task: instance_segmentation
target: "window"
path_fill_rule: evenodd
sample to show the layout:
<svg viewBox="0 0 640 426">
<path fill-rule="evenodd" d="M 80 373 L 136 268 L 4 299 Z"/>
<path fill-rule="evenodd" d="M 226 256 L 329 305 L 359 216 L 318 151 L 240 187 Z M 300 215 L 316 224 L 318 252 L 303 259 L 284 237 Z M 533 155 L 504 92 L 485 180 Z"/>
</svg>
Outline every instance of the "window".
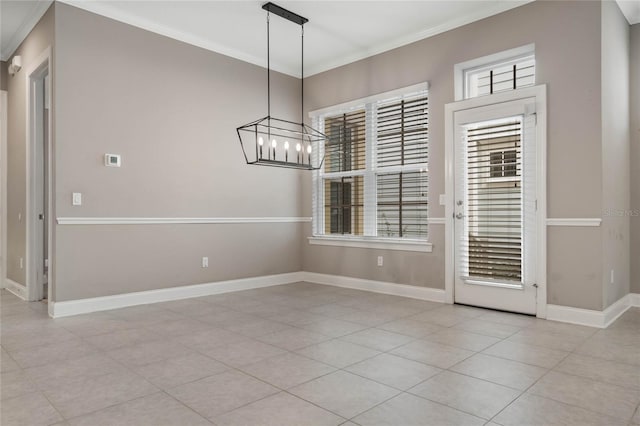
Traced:
<svg viewBox="0 0 640 426">
<path fill-rule="evenodd" d="M 535 85 L 535 46 L 531 44 L 469 61 L 456 65 L 454 69 L 456 81 L 456 100 L 466 99 L 513 90 Z"/>
<path fill-rule="evenodd" d="M 490 153 L 490 174 L 491 178 L 512 177 L 516 176 L 516 164 L 517 150 L 508 150 L 506 151 L 495 151 Z"/>
<path fill-rule="evenodd" d="M 428 151 L 428 107 L 427 84 L 411 87 L 311 113 L 314 120 L 314 126 L 325 133 L 329 139 L 323 147 L 325 158 L 323 168 L 314 174 L 314 236 L 323 236 L 385 240 L 427 240 L 428 178 L 427 173 Z"/>
<path fill-rule="evenodd" d="M 465 98 L 470 98 L 512 90 L 523 87 L 532 86 L 535 84 L 535 59 L 532 55 L 522 58 L 520 58 L 480 68 L 465 71 Z"/>
</svg>

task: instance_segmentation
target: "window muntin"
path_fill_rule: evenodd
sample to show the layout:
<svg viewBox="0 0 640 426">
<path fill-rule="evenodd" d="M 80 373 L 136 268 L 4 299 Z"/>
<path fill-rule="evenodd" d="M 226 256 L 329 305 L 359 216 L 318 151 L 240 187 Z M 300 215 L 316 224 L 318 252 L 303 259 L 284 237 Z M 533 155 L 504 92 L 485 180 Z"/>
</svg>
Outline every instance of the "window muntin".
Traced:
<svg viewBox="0 0 640 426">
<path fill-rule="evenodd" d="M 426 89 L 375 99 L 369 99 L 358 105 L 353 105 L 346 111 L 329 111 L 321 116 L 317 116 L 315 124 L 327 134 L 329 141 L 324 145 L 325 161 L 323 169 L 317 172 L 318 186 L 314 186 L 315 205 L 318 210 L 314 215 L 317 220 L 313 235 L 338 235 L 386 238 L 427 239 L 427 202 L 428 184 L 427 173 L 428 151 L 428 98 Z"/>
</svg>

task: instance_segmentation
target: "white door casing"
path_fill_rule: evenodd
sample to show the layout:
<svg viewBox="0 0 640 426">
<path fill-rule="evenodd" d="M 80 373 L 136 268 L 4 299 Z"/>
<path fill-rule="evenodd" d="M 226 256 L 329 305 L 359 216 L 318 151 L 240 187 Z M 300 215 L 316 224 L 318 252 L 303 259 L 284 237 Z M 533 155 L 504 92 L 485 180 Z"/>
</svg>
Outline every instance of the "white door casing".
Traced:
<svg viewBox="0 0 640 426">
<path fill-rule="evenodd" d="M 52 227 L 51 214 L 41 220 L 39 215 L 44 212 L 44 203 L 43 190 L 52 193 L 52 157 L 51 140 L 52 136 L 51 127 L 52 103 L 46 112 L 50 119 L 44 120 L 44 92 L 45 88 L 44 80 L 47 75 L 51 76 L 51 48 L 48 47 L 26 67 L 26 138 L 27 142 L 26 159 L 27 181 L 26 194 L 26 240 L 27 244 L 26 257 L 26 274 L 27 300 L 34 301 L 41 300 L 43 296 L 44 251 L 44 231 L 46 227 L 48 234 L 47 242 L 49 257 L 49 270 L 47 284 L 47 295 L 51 298 L 52 279 L 50 280 L 52 268 Z M 46 202 L 47 212 L 52 212 L 52 197 L 48 196 Z M 44 127 L 45 121 L 48 125 L 48 133 L 49 137 L 45 140 Z M 47 98 L 51 99 L 51 85 L 47 85 L 48 94 Z M 47 149 L 43 149 L 46 141 L 48 145 Z M 45 180 L 48 188 L 43 188 Z M 44 220 L 49 222 L 44 227 Z M 44 168 L 44 162 L 49 163 Z M 47 171 L 46 179 L 43 174 Z M 45 150 L 47 154 L 45 159 Z"/>
<path fill-rule="evenodd" d="M 523 313 L 535 314 L 540 317 L 546 317 L 546 86 L 542 85 L 453 103 L 445 106 L 446 144 L 446 190 L 447 196 L 445 225 L 446 239 L 446 258 L 445 290 L 447 303 L 461 303 Z M 470 220 L 477 229 L 477 219 L 469 219 L 468 200 L 466 169 L 466 132 L 474 123 L 517 116 L 522 122 L 522 141 L 523 173 L 520 184 L 522 199 L 522 265 L 521 276 L 510 280 L 491 279 L 481 273 L 479 277 L 469 276 L 468 247 L 467 241 Z"/>
</svg>

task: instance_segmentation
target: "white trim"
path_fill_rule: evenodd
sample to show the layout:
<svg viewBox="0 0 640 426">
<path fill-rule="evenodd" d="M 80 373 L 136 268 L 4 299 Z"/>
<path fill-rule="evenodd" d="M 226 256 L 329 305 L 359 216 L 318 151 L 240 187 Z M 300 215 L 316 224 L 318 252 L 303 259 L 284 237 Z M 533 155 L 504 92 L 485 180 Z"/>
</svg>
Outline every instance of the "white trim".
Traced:
<svg viewBox="0 0 640 426">
<path fill-rule="evenodd" d="M 445 291 L 441 289 L 400 284 L 342 276 L 309 272 L 302 272 L 302 281 L 319 284 L 367 291 L 398 296 L 443 303 L 445 300 Z"/>
<path fill-rule="evenodd" d="M 60 225 L 141 225 L 164 224 L 235 224 L 258 223 L 300 223 L 311 222 L 312 217 L 221 217 L 199 218 L 147 218 L 125 217 L 58 217 L 56 222 Z"/>
<path fill-rule="evenodd" d="M 537 224 L 537 264 L 536 275 L 537 279 L 536 314 L 538 318 L 546 318 L 547 302 L 547 234 L 546 229 L 547 209 L 547 112 L 546 85 L 538 85 L 511 91 L 459 101 L 445 105 L 445 191 L 447 201 L 445 205 L 445 299 L 446 303 L 454 303 L 455 257 L 454 222 L 453 217 L 454 211 L 453 196 L 455 192 L 454 165 L 455 160 L 454 149 L 455 122 L 454 117 L 455 112 L 531 98 L 535 98 L 537 123 L 536 130 L 536 168 Z"/>
<path fill-rule="evenodd" d="M 629 293 L 602 311 L 593 310 L 557 305 L 547 305 L 547 319 L 557 321 L 600 328 L 606 328 L 610 325 L 630 308 L 640 306 L 640 294 Z"/>
<path fill-rule="evenodd" d="M 302 281 L 303 275 L 300 271 L 281 274 L 247 278 L 175 287 L 92 298 L 58 302 L 52 302 L 51 316 L 56 318 L 93 312 L 146 304 L 170 301 L 225 293 L 292 283 Z"/>
<path fill-rule="evenodd" d="M 427 223 L 430 225 L 443 225 L 446 223 L 446 219 L 443 217 L 433 217 L 427 219 Z"/>
<path fill-rule="evenodd" d="M 43 0 L 34 2 L 33 10 L 29 13 L 24 21 L 8 43 L 2 43 L 7 46 L 3 48 L 0 56 L 0 60 L 7 61 L 12 56 L 15 51 L 26 38 L 33 29 L 36 26 L 53 2 L 53 0 Z"/>
<path fill-rule="evenodd" d="M 5 278 L 6 289 L 10 292 L 23 300 L 27 301 L 27 290 L 26 286 L 20 284 L 8 278 Z"/>
<path fill-rule="evenodd" d="M 399 251 L 432 252 L 432 244 L 423 240 L 395 239 L 388 239 L 373 237 L 329 236 L 315 236 L 307 238 L 310 245 L 336 246 L 371 249 L 398 250 Z"/>
<path fill-rule="evenodd" d="M 327 114 L 338 114 L 346 112 L 356 108 L 361 108 L 365 105 L 371 103 L 383 101 L 394 98 L 403 97 L 410 97 L 420 92 L 428 91 L 429 87 L 429 82 L 424 82 L 418 84 L 380 93 L 362 98 L 323 108 L 312 111 L 309 112 L 309 117 L 314 118 L 323 116 Z"/>
<path fill-rule="evenodd" d="M 8 229 L 7 224 L 7 164 L 8 122 L 8 115 L 7 111 L 8 103 L 8 91 L 0 91 L 0 110 L 2 115 L 0 117 L 0 290 L 6 286 L 5 280 L 7 276 L 7 233 Z"/>
<path fill-rule="evenodd" d="M 535 54 L 535 44 L 531 43 L 526 45 L 510 49 L 489 55 L 459 63 L 454 65 L 454 82 L 455 86 L 454 90 L 456 102 L 465 99 L 464 91 L 465 87 L 465 72 L 477 68 L 494 65 L 500 63 Z"/>
<path fill-rule="evenodd" d="M 602 220 L 601 218 L 549 218 L 545 221 L 547 226 L 559 226 L 582 227 L 600 227 Z"/>
<path fill-rule="evenodd" d="M 36 152 L 34 134 L 32 130 L 34 111 L 33 97 L 34 91 L 32 86 L 35 80 L 46 72 L 48 73 L 51 81 L 53 81 L 51 55 L 51 46 L 47 46 L 26 68 L 26 101 L 25 130 L 26 150 L 26 207 L 25 211 L 26 231 L 25 271 L 28 300 L 33 301 L 39 300 L 42 292 L 33 280 L 38 278 L 33 273 L 36 268 L 36 260 L 31 251 L 36 245 L 36 236 L 34 231 L 37 227 L 37 215 L 34 209 L 37 193 L 35 186 L 36 182 L 34 165 Z M 51 161 L 53 153 L 52 146 L 52 139 L 53 135 L 51 131 L 53 111 L 51 107 L 48 111 L 49 117 L 49 130 L 48 147 L 49 157 L 43 160 L 49 162 L 48 172 L 49 194 L 49 217 L 51 219 L 53 198 L 52 185 L 53 176 L 52 171 L 53 167 Z M 49 218 L 48 239 L 49 266 L 47 283 L 48 287 L 48 295 L 52 295 L 53 260 L 54 252 L 52 247 L 53 241 L 52 235 L 53 229 L 53 221 Z"/>
</svg>

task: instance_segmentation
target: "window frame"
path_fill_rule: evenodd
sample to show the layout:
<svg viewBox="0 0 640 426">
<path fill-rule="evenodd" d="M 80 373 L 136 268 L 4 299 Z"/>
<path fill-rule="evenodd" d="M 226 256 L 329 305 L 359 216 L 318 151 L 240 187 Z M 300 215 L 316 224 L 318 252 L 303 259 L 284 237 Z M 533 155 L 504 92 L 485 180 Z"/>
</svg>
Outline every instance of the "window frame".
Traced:
<svg viewBox="0 0 640 426">
<path fill-rule="evenodd" d="M 365 111 L 365 169 L 327 173 L 322 169 L 313 172 L 312 185 L 312 206 L 313 212 L 312 235 L 309 239 L 309 244 L 410 251 L 431 252 L 432 248 L 428 235 L 429 228 L 428 203 L 426 220 L 427 232 L 426 238 L 395 238 L 377 236 L 377 197 L 376 188 L 378 175 L 391 173 L 419 171 L 428 173 L 428 156 L 425 163 L 383 167 L 376 165 L 377 129 L 375 123 L 377 105 L 395 100 L 412 99 L 418 96 L 428 96 L 429 85 L 425 82 L 310 112 L 309 116 L 313 122 L 313 126 L 321 130 L 324 128 L 324 119 L 362 109 Z M 328 179 L 335 179 L 362 175 L 364 190 L 364 230 L 362 235 L 324 233 L 325 219 L 325 203 L 324 182 Z M 324 156 L 324 146 L 320 145 L 317 155 Z"/>
<path fill-rule="evenodd" d="M 535 63 L 535 44 L 531 43 L 526 45 L 507 50 L 459 63 L 454 66 L 455 101 L 459 101 L 467 99 L 472 99 L 467 97 L 467 73 L 482 69 L 492 68 L 501 65 L 519 61 L 529 57 L 533 57 Z M 525 87 L 536 87 L 537 81 L 534 74 L 534 82 L 532 86 Z"/>
</svg>

